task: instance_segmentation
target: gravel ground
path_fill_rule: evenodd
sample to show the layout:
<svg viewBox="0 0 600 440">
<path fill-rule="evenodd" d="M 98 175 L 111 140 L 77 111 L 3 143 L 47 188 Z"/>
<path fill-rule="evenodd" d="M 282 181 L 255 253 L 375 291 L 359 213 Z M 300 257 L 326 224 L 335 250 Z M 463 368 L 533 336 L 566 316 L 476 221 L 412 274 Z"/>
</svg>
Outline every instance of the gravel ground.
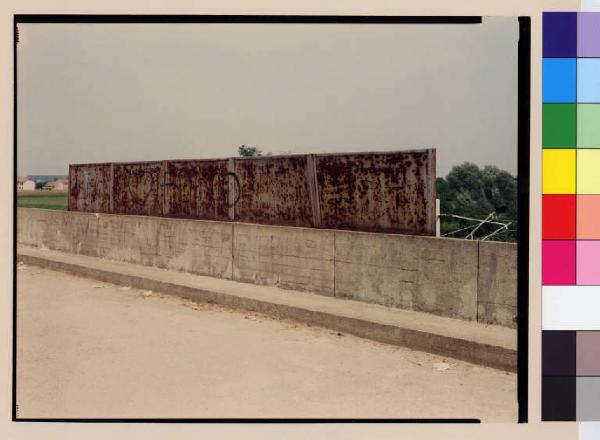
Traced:
<svg viewBox="0 0 600 440">
<path fill-rule="evenodd" d="M 483 421 L 514 422 L 517 416 L 516 375 L 455 360 L 371 341 L 304 324 L 187 301 L 173 296 L 113 285 L 32 266 L 19 265 L 18 282 L 17 394 L 20 417 L 85 418 L 254 418 L 363 418 L 478 418 Z"/>
</svg>

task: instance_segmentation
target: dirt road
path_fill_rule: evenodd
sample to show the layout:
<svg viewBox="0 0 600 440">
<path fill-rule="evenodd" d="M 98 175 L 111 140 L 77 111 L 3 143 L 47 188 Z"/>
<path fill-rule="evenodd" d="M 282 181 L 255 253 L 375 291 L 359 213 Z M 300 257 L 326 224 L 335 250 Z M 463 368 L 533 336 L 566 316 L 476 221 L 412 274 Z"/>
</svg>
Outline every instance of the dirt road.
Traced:
<svg viewBox="0 0 600 440">
<path fill-rule="evenodd" d="M 411 418 L 479 418 L 483 421 L 517 421 L 516 375 L 428 354 L 391 346 L 289 321 L 189 302 L 171 296 L 129 289 L 32 266 L 20 266 L 18 272 L 18 310 L 17 397 L 20 417 L 96 418 L 147 417 L 209 418 L 250 417 L 273 418 L 354 418 L 358 417 Z"/>
</svg>

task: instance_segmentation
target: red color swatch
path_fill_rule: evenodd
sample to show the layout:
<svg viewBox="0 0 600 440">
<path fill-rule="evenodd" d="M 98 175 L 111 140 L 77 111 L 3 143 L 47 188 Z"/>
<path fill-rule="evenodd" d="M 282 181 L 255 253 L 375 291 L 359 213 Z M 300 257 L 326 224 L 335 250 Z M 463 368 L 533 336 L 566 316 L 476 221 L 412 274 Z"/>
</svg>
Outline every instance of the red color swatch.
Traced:
<svg viewBox="0 0 600 440">
<path fill-rule="evenodd" d="M 542 233 L 542 239 L 576 239 L 576 214 L 577 206 L 575 194 L 543 194 Z"/>
</svg>

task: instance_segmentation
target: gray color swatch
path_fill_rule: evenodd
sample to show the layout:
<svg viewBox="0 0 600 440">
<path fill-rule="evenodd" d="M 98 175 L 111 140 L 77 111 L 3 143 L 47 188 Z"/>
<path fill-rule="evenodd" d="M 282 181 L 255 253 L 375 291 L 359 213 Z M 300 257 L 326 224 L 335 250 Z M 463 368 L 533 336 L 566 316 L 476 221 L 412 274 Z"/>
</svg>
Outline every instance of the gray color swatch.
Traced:
<svg viewBox="0 0 600 440">
<path fill-rule="evenodd" d="M 576 348 L 577 352 L 576 359 L 576 376 L 600 376 L 600 331 L 577 331 Z"/>
<path fill-rule="evenodd" d="M 576 386 L 576 421 L 600 421 L 600 377 L 577 377 Z"/>
</svg>

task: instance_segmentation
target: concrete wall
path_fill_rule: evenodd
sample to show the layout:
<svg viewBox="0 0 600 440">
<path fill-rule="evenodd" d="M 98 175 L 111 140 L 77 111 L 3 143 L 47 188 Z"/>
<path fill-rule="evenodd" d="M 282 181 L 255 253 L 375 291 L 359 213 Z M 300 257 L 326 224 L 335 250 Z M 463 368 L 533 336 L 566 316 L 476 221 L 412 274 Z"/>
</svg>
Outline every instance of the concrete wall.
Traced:
<svg viewBox="0 0 600 440">
<path fill-rule="evenodd" d="M 233 271 L 233 279 L 245 282 L 270 285 L 297 290 L 311 291 L 332 296 L 334 295 L 334 232 L 329 230 L 320 230 L 308 228 L 284 227 L 234 223 Z"/>
<path fill-rule="evenodd" d="M 508 243 L 479 242 L 479 278 L 478 315 L 481 322 L 492 324 L 499 324 L 512 327 L 516 327 L 517 303 L 517 252 L 516 245 Z"/>
<path fill-rule="evenodd" d="M 440 239 L 387 234 L 378 234 L 335 231 L 335 265 L 336 295 L 363 301 L 373 302 L 390 306 L 473 320 L 477 319 L 477 242 L 473 241 Z"/>
<path fill-rule="evenodd" d="M 230 279 L 232 271 L 232 224 L 208 221 L 184 221 L 157 217 L 112 215 L 18 208 L 18 243 L 33 246 L 103 258 L 171 269 Z"/>
<path fill-rule="evenodd" d="M 123 261 L 254 283 L 341 297 L 480 322 L 516 327 L 517 246 L 509 243 L 482 242 L 389 234 L 357 232 L 140 216 L 126 216 L 18 208 L 18 243 L 26 245 Z"/>
</svg>

